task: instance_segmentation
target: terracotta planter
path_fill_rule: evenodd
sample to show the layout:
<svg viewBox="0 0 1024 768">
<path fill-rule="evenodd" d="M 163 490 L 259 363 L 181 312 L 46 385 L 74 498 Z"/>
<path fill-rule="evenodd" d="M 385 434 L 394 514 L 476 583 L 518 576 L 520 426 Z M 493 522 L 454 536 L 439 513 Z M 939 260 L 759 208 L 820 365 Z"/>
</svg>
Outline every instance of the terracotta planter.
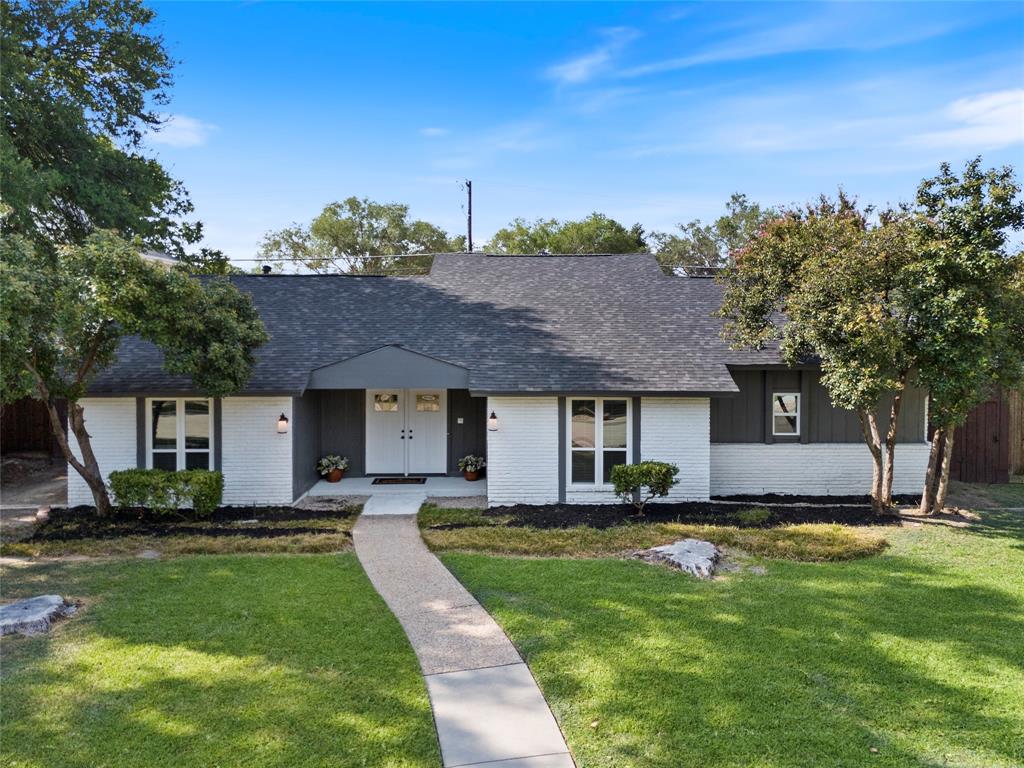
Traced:
<svg viewBox="0 0 1024 768">
<path fill-rule="evenodd" d="M 326 476 L 326 481 L 333 483 L 339 482 L 343 478 L 344 470 L 335 468 L 329 471 L 329 472 Z"/>
<path fill-rule="evenodd" d="M 466 470 L 464 473 L 464 479 L 467 481 L 477 481 L 480 476 L 479 470 L 473 471 Z"/>
</svg>

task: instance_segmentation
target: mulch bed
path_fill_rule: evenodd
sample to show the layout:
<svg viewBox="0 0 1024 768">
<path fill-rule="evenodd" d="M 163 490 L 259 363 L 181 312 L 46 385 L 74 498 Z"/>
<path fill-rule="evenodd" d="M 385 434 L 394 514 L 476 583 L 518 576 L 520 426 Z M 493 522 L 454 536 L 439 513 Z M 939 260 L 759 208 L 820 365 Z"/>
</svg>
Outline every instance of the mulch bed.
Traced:
<svg viewBox="0 0 1024 768">
<path fill-rule="evenodd" d="M 712 502 L 649 504 L 643 516 L 638 518 L 634 506 L 621 504 L 595 505 L 565 504 L 541 505 L 520 505 L 490 508 L 483 514 L 495 516 L 513 516 L 507 526 L 552 529 L 586 526 L 601 529 L 630 524 L 643 523 L 678 522 L 692 524 L 727 525 L 745 528 L 768 528 L 801 523 L 837 523 L 845 525 L 899 524 L 899 519 L 894 515 L 879 516 L 874 514 L 869 506 L 803 505 L 787 507 L 765 507 L 771 515 L 762 520 L 744 520 L 736 514 L 750 507 Z"/>
<path fill-rule="evenodd" d="M 183 510 L 171 515 L 160 515 L 143 508 L 118 509 L 108 516 L 100 517 L 92 506 L 83 505 L 70 508 L 53 508 L 49 520 L 40 524 L 27 541 L 66 541 L 82 539 L 113 539 L 128 536 L 166 537 L 185 536 L 271 538 L 300 535 L 339 534 L 337 528 L 304 526 L 273 527 L 257 524 L 266 522 L 344 519 L 353 515 L 355 510 L 348 507 L 330 510 L 303 510 L 288 506 L 272 507 L 231 506 L 218 508 L 210 517 L 198 517 L 190 510 Z M 251 525 L 238 526 L 239 521 L 258 521 Z"/>
<path fill-rule="evenodd" d="M 747 502 L 755 504 L 808 504 L 826 506 L 841 504 L 846 505 L 870 505 L 870 495 L 824 496 L 773 494 L 712 496 L 712 501 L 724 501 Z M 894 494 L 893 499 L 895 504 L 920 504 L 920 494 Z"/>
</svg>

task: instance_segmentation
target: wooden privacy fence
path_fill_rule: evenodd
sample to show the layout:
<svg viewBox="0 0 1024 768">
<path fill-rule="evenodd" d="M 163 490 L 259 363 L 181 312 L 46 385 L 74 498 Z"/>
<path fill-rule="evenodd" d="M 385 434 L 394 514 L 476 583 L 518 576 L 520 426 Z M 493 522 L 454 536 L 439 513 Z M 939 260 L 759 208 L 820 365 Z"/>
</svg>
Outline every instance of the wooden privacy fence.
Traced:
<svg viewBox="0 0 1024 768">
<path fill-rule="evenodd" d="M 0 407 L 0 449 L 3 453 L 22 452 L 47 452 L 54 456 L 60 456 L 61 452 L 51 430 L 49 415 L 43 402 L 32 398 L 24 398 Z M 57 406 L 62 419 L 66 419 L 66 405 L 62 400 Z"/>
<path fill-rule="evenodd" d="M 953 458 L 950 472 L 953 479 L 968 482 L 991 483 L 1008 483 L 1011 475 L 1024 474 L 1024 411 L 1020 392 L 996 390 L 990 399 L 976 407 L 970 414 L 964 425 L 958 428 L 954 441 Z"/>
</svg>

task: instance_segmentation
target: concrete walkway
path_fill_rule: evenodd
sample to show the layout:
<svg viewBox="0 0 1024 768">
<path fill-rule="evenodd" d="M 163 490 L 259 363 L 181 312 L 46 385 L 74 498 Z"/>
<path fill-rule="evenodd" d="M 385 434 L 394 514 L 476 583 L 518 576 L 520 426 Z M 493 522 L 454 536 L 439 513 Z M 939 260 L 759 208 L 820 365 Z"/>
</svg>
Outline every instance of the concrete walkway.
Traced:
<svg viewBox="0 0 1024 768">
<path fill-rule="evenodd" d="M 418 657 L 430 697 L 445 768 L 472 766 L 499 768 L 574 768 L 574 763 L 557 724 L 529 670 L 510 641 L 492 618 L 426 547 L 421 539 L 415 516 L 426 495 L 406 493 L 371 496 L 353 530 L 355 550 L 369 578 L 403 626 Z"/>
</svg>

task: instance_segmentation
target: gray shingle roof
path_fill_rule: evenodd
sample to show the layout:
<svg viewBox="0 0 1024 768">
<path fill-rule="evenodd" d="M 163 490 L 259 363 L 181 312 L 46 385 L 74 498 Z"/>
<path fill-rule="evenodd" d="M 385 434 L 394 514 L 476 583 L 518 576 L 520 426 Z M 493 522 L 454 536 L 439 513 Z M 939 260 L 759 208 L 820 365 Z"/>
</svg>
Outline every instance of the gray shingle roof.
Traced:
<svg viewBox="0 0 1024 768">
<path fill-rule="evenodd" d="M 305 389 L 310 371 L 392 343 L 469 369 L 473 392 L 581 392 L 726 393 L 737 391 L 726 364 L 778 364 L 777 352 L 733 352 L 720 337 L 721 321 L 711 316 L 721 300 L 721 288 L 714 280 L 665 276 L 651 255 L 557 256 L 495 256 L 476 254 L 437 255 L 430 275 L 410 278 L 322 275 L 236 276 L 231 282 L 251 295 L 271 338 L 262 349 L 245 393 L 299 393 Z M 89 390 L 97 395 L 189 392 L 190 381 L 164 373 L 160 350 L 136 337 L 123 341 L 116 364 L 99 375 Z"/>
</svg>

